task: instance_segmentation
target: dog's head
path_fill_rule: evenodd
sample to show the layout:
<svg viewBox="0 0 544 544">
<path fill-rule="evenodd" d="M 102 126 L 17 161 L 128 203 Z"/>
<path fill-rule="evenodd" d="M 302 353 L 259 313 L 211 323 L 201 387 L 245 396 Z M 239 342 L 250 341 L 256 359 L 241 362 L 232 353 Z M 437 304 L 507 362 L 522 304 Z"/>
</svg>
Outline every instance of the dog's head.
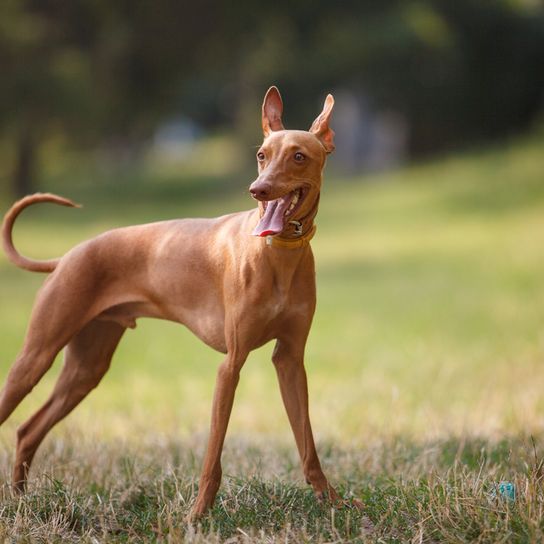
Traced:
<svg viewBox="0 0 544 544">
<path fill-rule="evenodd" d="M 281 233 L 291 221 L 297 221 L 311 213 L 317 205 L 322 179 L 322 171 L 326 161 L 326 156 L 334 151 L 334 131 L 328 126 L 335 100 L 330 93 L 326 98 L 323 110 L 315 120 L 308 131 L 284 129 L 281 118 L 283 110 L 282 100 L 277 87 L 271 87 L 265 96 L 262 108 L 262 124 L 264 140 L 257 153 L 257 159 L 259 175 L 249 188 L 251 195 L 260 202 L 262 217 L 253 234 L 259 236 L 273 235 Z"/>
</svg>

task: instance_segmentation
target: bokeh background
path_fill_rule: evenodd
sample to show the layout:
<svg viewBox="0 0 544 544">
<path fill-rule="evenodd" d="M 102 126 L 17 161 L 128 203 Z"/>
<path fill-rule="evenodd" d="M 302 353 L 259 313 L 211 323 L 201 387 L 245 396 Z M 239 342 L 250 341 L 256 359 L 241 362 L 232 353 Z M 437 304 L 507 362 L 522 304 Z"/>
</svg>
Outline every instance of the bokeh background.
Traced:
<svg viewBox="0 0 544 544">
<path fill-rule="evenodd" d="M 314 424 L 318 439 L 363 445 L 382 436 L 428 437 L 470 434 L 498 436 L 542 430 L 544 419 L 544 12 L 539 0 L 308 1 L 236 2 L 7 0 L 0 2 L 0 203 L 4 211 L 16 197 L 38 190 L 55 192 L 82 202 L 83 210 L 66 210 L 44 205 L 27 211 L 16 226 L 16 242 L 23 252 L 36 257 L 58 256 L 80 241 L 113 227 L 177 217 L 212 216 L 253 207 L 246 188 L 255 176 L 254 153 L 261 140 L 260 105 L 266 89 L 275 83 L 284 95 L 286 128 L 308 128 L 329 91 L 335 95 L 336 154 L 329 161 L 314 247 L 318 278 L 318 309 L 306 353 Z M 206 431 L 216 369 L 221 358 L 176 324 L 144 320 L 124 338 L 111 370 L 99 388 L 55 431 L 57 437 L 84 429 L 87 437 L 138 439 L 154 435 L 197 435 Z M 229 432 L 255 439 L 291 440 L 267 346 L 250 357 L 243 372 Z M 0 370 L 3 378 L 21 346 L 33 298 L 44 276 L 22 272 L 0 258 Z M 58 371 L 60 360 L 2 430 L 5 450 L 12 447 L 13 429 L 44 401 Z"/>
</svg>

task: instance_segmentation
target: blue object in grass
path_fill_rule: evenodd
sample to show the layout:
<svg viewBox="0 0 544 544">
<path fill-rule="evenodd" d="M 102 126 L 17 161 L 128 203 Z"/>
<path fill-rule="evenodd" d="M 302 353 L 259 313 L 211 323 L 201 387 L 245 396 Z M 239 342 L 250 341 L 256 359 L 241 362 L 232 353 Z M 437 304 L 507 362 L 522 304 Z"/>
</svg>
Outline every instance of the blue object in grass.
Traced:
<svg viewBox="0 0 544 544">
<path fill-rule="evenodd" d="M 501 481 L 498 485 L 498 490 L 500 495 L 504 498 L 512 502 L 516 500 L 516 493 L 515 484 L 511 482 L 507 481 Z"/>
</svg>

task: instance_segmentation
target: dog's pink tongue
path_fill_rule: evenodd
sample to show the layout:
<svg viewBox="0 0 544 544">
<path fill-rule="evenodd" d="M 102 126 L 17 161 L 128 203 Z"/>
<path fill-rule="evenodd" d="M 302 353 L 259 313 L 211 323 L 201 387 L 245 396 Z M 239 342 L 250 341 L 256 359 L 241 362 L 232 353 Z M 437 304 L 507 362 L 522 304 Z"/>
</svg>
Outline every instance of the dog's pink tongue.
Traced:
<svg viewBox="0 0 544 544">
<path fill-rule="evenodd" d="M 259 223 L 255 228 L 252 233 L 255 236 L 261 236 L 274 235 L 280 233 L 284 227 L 284 214 L 291 200 L 290 193 L 282 197 L 268 202 L 265 212 Z"/>
</svg>

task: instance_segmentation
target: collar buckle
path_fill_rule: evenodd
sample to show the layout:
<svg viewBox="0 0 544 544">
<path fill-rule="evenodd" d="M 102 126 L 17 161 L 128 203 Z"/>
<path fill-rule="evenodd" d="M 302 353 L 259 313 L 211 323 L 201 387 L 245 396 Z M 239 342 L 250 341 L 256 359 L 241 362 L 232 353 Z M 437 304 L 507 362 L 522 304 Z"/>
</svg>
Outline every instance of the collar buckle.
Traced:
<svg viewBox="0 0 544 544">
<path fill-rule="evenodd" d="M 303 232 L 303 226 L 301 222 L 300 221 L 292 220 L 294 221 L 289 221 L 289 224 L 293 224 L 295 226 L 294 235 L 297 236 L 302 236 Z"/>
</svg>

